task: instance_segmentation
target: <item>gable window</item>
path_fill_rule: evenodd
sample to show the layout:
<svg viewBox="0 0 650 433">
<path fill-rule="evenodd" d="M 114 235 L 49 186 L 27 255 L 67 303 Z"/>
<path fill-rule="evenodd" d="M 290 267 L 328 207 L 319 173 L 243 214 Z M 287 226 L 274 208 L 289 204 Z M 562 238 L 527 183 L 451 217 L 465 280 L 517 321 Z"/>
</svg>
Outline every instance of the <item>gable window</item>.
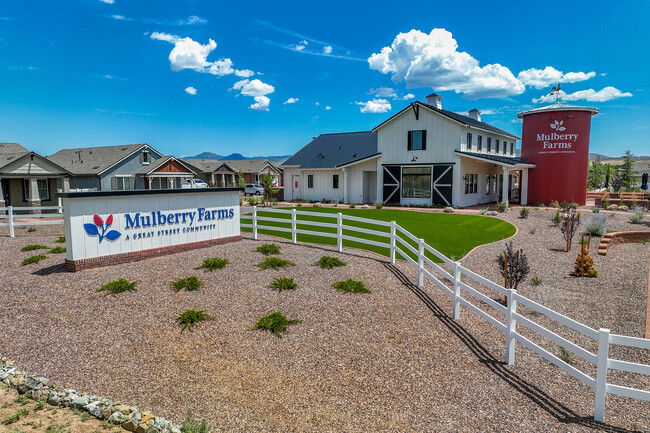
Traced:
<svg viewBox="0 0 650 433">
<path fill-rule="evenodd" d="M 335 175 L 333 175 L 332 181 L 332 185 L 333 189 L 338 189 L 339 187 L 339 175 L 337 174 Z"/>
<path fill-rule="evenodd" d="M 47 179 L 36 179 L 38 189 L 39 199 L 45 201 L 50 199 L 49 184 Z M 30 199 L 30 179 L 23 179 L 23 196 L 25 201 Z"/>
<path fill-rule="evenodd" d="M 307 176 L 308 184 L 308 188 L 313 188 L 314 186 L 314 176 L 310 174 L 310 175 Z"/>
<path fill-rule="evenodd" d="M 511 142 L 510 145 L 510 154 L 513 155 L 514 155 L 514 143 Z"/>
<path fill-rule="evenodd" d="M 148 165 L 150 162 L 150 156 L 148 151 L 143 151 L 140 155 L 140 162 L 144 165 Z"/>
<path fill-rule="evenodd" d="M 134 189 L 134 179 L 130 176 L 116 176 L 111 179 L 111 190 L 130 190 Z"/>
<path fill-rule="evenodd" d="M 414 150 L 426 150 L 426 130 L 418 130 L 414 131 L 408 131 L 408 143 L 407 150 L 411 151 Z"/>
<path fill-rule="evenodd" d="M 477 144 L 477 148 L 478 152 L 481 152 L 482 150 L 482 138 L 484 138 L 480 135 L 478 135 Z"/>
<path fill-rule="evenodd" d="M 467 150 L 470 151 L 472 150 L 472 135 L 471 133 L 467 133 Z"/>
<path fill-rule="evenodd" d="M 491 151 L 491 144 L 492 140 L 491 137 L 488 137 L 487 140 L 487 152 L 490 153 Z"/>
<path fill-rule="evenodd" d="M 500 150 L 500 140 L 498 139 L 496 139 L 495 144 L 495 152 L 498 154 Z"/>
</svg>

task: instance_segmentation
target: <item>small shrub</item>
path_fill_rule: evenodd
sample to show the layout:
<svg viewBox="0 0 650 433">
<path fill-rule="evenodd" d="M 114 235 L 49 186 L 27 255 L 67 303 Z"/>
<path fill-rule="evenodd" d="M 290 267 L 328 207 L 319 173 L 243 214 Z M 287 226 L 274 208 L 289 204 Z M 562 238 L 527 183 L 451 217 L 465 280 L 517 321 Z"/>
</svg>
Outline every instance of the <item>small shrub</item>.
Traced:
<svg viewBox="0 0 650 433">
<path fill-rule="evenodd" d="M 594 207 L 596 208 L 592 208 L 592 212 L 594 213 L 598 213 L 600 212 L 600 208 Z"/>
<path fill-rule="evenodd" d="M 71 433 L 69 429 L 66 429 L 64 426 L 55 424 L 51 424 L 46 428 L 45 433 Z"/>
<path fill-rule="evenodd" d="M 29 414 L 29 410 L 24 408 L 22 408 L 11 414 L 2 420 L 2 423 L 6 425 L 11 424 L 17 422 L 20 418 L 28 415 Z"/>
<path fill-rule="evenodd" d="M 586 226 L 586 231 L 593 236 L 602 236 L 606 233 L 607 219 L 606 215 L 597 213 L 599 214 L 593 214 L 588 220 Z"/>
<path fill-rule="evenodd" d="M 536 286 L 540 285 L 542 283 L 542 279 L 538 277 L 533 277 L 532 279 L 531 277 L 531 282 Z"/>
<path fill-rule="evenodd" d="M 66 237 L 64 236 L 60 236 L 53 242 L 56 243 L 65 243 L 66 241 Z"/>
<path fill-rule="evenodd" d="M 382 209 L 384 205 L 382 204 L 384 203 L 378 202 L 375 205 L 376 209 Z"/>
<path fill-rule="evenodd" d="M 248 202 L 250 206 L 257 206 L 259 202 L 258 201 L 256 198 L 248 198 L 247 201 Z"/>
<path fill-rule="evenodd" d="M 336 282 L 331 285 L 339 291 L 342 291 L 346 293 L 354 293 L 358 294 L 363 293 L 372 293 L 361 281 L 354 280 L 349 278 L 348 279 Z"/>
<path fill-rule="evenodd" d="M 336 200 L 332 201 L 333 208 L 334 207 L 338 207 L 339 203 L 339 201 Z"/>
<path fill-rule="evenodd" d="M 284 290 L 292 290 L 297 289 L 298 285 L 293 278 L 281 277 L 282 278 L 277 278 L 272 281 L 269 286 L 270 287 L 277 290 L 279 294 Z"/>
<path fill-rule="evenodd" d="M 187 416 L 183 422 L 181 429 L 181 433 L 209 433 L 212 429 L 204 418 L 200 423 L 195 417 L 190 409 Z"/>
<path fill-rule="evenodd" d="M 505 202 L 498 202 L 496 203 L 497 211 L 501 213 L 502 213 L 506 212 L 508 208 L 508 204 Z"/>
<path fill-rule="evenodd" d="M 630 222 L 633 224 L 639 224 L 643 219 L 646 213 L 644 209 L 637 207 L 633 208 L 633 212 L 629 217 Z"/>
<path fill-rule="evenodd" d="M 34 227 L 29 227 L 27 231 L 27 232 L 31 232 L 29 233 L 34 232 L 38 230 Z"/>
<path fill-rule="evenodd" d="M 280 250 L 282 249 L 277 245 L 273 243 L 269 244 L 265 244 L 257 247 L 254 251 L 256 252 L 260 252 L 265 255 L 274 255 L 281 254 Z"/>
<path fill-rule="evenodd" d="M 356 204 L 354 203 L 350 203 L 349 208 L 355 208 L 356 206 Z"/>
<path fill-rule="evenodd" d="M 52 254 L 56 254 L 65 253 L 66 251 L 66 247 L 58 246 L 49 250 L 49 253 Z"/>
<path fill-rule="evenodd" d="M 530 234 L 535 234 L 536 232 L 536 228 L 531 228 L 529 231 Z"/>
<path fill-rule="evenodd" d="M 89 420 L 91 418 L 91 414 L 89 412 L 85 411 L 84 411 L 79 414 L 81 423 L 82 422 L 85 422 Z"/>
<path fill-rule="evenodd" d="M 45 245 L 37 244 L 29 244 L 31 245 L 27 245 L 21 248 L 21 251 L 30 251 L 42 249 L 47 249 L 51 248 Z"/>
<path fill-rule="evenodd" d="M 22 260 L 22 265 L 35 264 L 39 263 L 40 261 L 48 258 L 47 256 L 41 254 L 37 255 L 31 256 Z"/>
<path fill-rule="evenodd" d="M 479 209 L 479 215 L 485 215 L 489 209 L 489 207 L 483 207 Z"/>
<path fill-rule="evenodd" d="M 295 264 L 289 260 L 281 259 L 275 256 L 271 256 L 266 258 L 261 262 L 255 265 L 256 266 L 263 270 L 265 269 L 272 268 L 275 270 L 278 270 L 287 266 L 295 266 Z"/>
<path fill-rule="evenodd" d="M 211 272 L 217 269 L 223 269 L 226 265 L 230 263 L 229 260 L 222 258 L 206 258 L 200 266 L 194 269 L 205 269 L 207 273 L 208 271 Z"/>
<path fill-rule="evenodd" d="M 259 317 L 257 322 L 254 327 L 249 330 L 267 329 L 279 338 L 281 338 L 283 333 L 287 333 L 288 326 L 293 324 L 302 322 L 302 320 L 296 319 L 289 320 L 280 310 L 267 315 Z"/>
<path fill-rule="evenodd" d="M 525 207 L 522 207 L 520 211 L 520 218 L 522 218 L 524 219 L 528 217 L 530 212 L 529 208 Z"/>
<path fill-rule="evenodd" d="M 535 206 L 539 208 L 541 208 L 545 207 L 545 204 L 542 202 L 537 202 Z"/>
<path fill-rule="evenodd" d="M 14 400 L 14 402 L 19 404 L 22 405 L 26 405 L 31 401 L 24 395 L 18 395 Z"/>
<path fill-rule="evenodd" d="M 554 208 L 560 208 L 560 204 L 556 201 L 554 200 L 550 203 L 549 207 Z"/>
<path fill-rule="evenodd" d="M 186 328 L 191 332 L 193 332 L 193 328 L 203 321 L 210 320 L 214 320 L 214 318 L 208 314 L 203 310 L 186 309 L 175 319 L 181 326 L 181 335 Z"/>
<path fill-rule="evenodd" d="M 120 278 L 120 279 L 107 283 L 101 286 L 101 288 L 97 290 L 99 292 L 106 291 L 105 296 L 110 295 L 114 297 L 118 294 L 123 292 L 130 291 L 136 292 L 137 290 L 135 287 L 137 283 L 136 281 L 131 282 L 124 278 Z"/>
<path fill-rule="evenodd" d="M 315 265 L 319 265 L 322 269 L 331 269 L 335 267 L 345 266 L 347 264 L 344 262 L 336 257 L 326 256 L 322 256 L 315 264 Z"/>
<path fill-rule="evenodd" d="M 562 217 L 559 210 L 557 211 L 556 211 L 551 220 L 554 226 L 559 226 L 562 221 Z"/>
<path fill-rule="evenodd" d="M 528 308 L 526 311 L 529 314 L 536 317 L 542 316 L 542 313 L 539 312 L 533 309 Z"/>
<path fill-rule="evenodd" d="M 38 400 L 35 404 L 34 409 L 35 411 L 42 410 L 45 406 L 46 402 L 43 400 Z"/>
<path fill-rule="evenodd" d="M 198 291 L 203 284 L 195 275 L 190 277 L 182 278 L 176 281 L 172 281 L 172 287 L 177 291 L 184 289 L 187 291 Z"/>
<path fill-rule="evenodd" d="M 297 203 L 296 207 L 297 206 L 298 207 L 302 207 L 302 203 Z"/>
<path fill-rule="evenodd" d="M 525 279 L 529 273 L 530 269 L 526 255 L 522 249 L 516 250 L 514 248 L 513 241 L 506 242 L 506 250 L 497 256 L 497 262 L 502 276 L 506 277 L 507 285 L 507 289 L 517 289 L 519 283 Z M 506 264 L 506 256 L 507 258 L 507 267 Z"/>
<path fill-rule="evenodd" d="M 561 345 L 559 352 L 559 356 L 561 360 L 568 364 L 572 364 L 573 362 L 573 354 L 569 350 L 562 346 Z"/>
</svg>

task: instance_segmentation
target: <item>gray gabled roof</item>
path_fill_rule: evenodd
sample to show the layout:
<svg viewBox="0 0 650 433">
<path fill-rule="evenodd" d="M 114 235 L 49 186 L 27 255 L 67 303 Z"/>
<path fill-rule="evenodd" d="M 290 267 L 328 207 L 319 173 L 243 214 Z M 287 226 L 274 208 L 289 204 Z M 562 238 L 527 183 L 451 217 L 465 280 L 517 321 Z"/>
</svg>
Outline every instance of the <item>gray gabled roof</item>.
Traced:
<svg viewBox="0 0 650 433">
<path fill-rule="evenodd" d="M 75 175 L 98 175 L 107 169 L 113 166 L 142 148 L 146 147 L 150 150 L 161 156 L 161 154 L 146 144 L 132 144 L 128 145 L 124 145 L 63 149 L 48 157 L 49 160 L 71 172 Z"/>
<path fill-rule="evenodd" d="M 31 152 L 18 143 L 0 143 L 0 168 L 12 163 L 17 160 Z"/>
<path fill-rule="evenodd" d="M 360 160 L 378 154 L 377 145 L 377 134 L 371 131 L 364 131 L 360 132 L 322 134 L 315 138 L 309 143 L 284 162 L 281 166 L 298 166 L 302 169 L 318 169 L 335 168 L 339 166 Z"/>
<path fill-rule="evenodd" d="M 237 172 L 240 170 L 244 173 L 259 173 L 263 170 L 265 170 L 267 166 L 271 166 L 274 169 L 279 172 L 280 170 L 273 164 L 264 158 L 259 158 L 255 159 L 235 160 L 222 160 L 221 162 L 225 163 Z"/>
<path fill-rule="evenodd" d="M 187 165 L 191 168 L 195 169 L 203 173 L 213 173 L 221 167 L 225 165 L 231 171 L 235 172 L 236 171 L 220 160 L 208 159 L 180 158 L 180 161 Z"/>
</svg>

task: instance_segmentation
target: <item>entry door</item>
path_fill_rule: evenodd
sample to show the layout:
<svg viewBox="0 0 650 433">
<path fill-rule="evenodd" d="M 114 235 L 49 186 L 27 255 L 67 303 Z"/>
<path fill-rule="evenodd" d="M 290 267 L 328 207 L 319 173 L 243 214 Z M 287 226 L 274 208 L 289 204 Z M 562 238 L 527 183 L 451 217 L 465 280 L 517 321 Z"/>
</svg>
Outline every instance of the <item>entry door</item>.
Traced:
<svg viewBox="0 0 650 433">
<path fill-rule="evenodd" d="M 453 165 L 435 165 L 433 168 L 433 204 L 450 206 L 452 202 Z"/>
<path fill-rule="evenodd" d="M 377 175 L 376 171 L 363 171 L 363 193 L 364 203 L 372 203 L 376 201 L 377 179 Z"/>
<path fill-rule="evenodd" d="M 299 190 L 299 175 L 292 175 L 292 199 L 294 199 L 298 198 Z"/>
<path fill-rule="evenodd" d="M 383 203 L 400 203 L 400 190 L 401 168 L 400 166 L 383 166 Z"/>
</svg>

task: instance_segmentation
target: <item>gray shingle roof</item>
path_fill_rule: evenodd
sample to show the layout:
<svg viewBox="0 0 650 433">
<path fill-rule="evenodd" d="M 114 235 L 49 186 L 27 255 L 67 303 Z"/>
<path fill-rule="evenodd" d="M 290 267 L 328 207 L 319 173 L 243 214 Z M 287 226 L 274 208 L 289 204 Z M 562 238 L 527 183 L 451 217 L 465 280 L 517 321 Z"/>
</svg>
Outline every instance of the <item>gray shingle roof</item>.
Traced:
<svg viewBox="0 0 650 433">
<path fill-rule="evenodd" d="M 364 131 L 360 132 L 323 134 L 322 133 L 284 162 L 281 166 L 298 166 L 303 169 L 315 169 L 334 168 L 338 166 L 360 160 L 377 154 L 377 134 L 371 131 Z"/>
<path fill-rule="evenodd" d="M 26 155 L 30 153 L 30 151 L 17 143 L 0 143 L 0 167 L 3 167 Z"/>
<path fill-rule="evenodd" d="M 180 158 L 180 160 L 192 168 L 196 168 L 197 170 L 203 173 L 212 173 L 224 164 L 224 161 L 209 159 Z"/>
<path fill-rule="evenodd" d="M 97 175 L 128 156 L 144 146 L 148 146 L 150 150 L 159 153 L 146 144 L 132 144 L 128 145 L 108 146 L 69 149 L 63 149 L 46 158 L 69 171 L 75 175 Z"/>
<path fill-rule="evenodd" d="M 221 162 L 225 163 L 230 166 L 233 170 L 238 171 L 240 170 L 244 173 L 260 173 L 268 165 L 278 168 L 266 159 L 262 158 L 257 159 L 235 160 L 222 160 Z"/>
</svg>

